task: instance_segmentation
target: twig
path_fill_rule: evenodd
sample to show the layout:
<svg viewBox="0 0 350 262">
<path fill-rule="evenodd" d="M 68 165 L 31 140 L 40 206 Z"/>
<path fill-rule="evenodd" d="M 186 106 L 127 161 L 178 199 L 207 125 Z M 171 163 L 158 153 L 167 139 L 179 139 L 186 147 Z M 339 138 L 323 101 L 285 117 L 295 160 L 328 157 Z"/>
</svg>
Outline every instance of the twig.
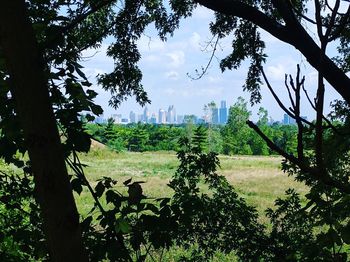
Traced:
<svg viewBox="0 0 350 262">
<path fill-rule="evenodd" d="M 261 69 L 260 69 L 263 76 L 265 82 L 268 88 L 272 94 L 274 98 L 283 111 L 287 114 L 294 119 L 296 118 L 294 114 L 289 110 L 286 108 L 277 95 L 274 91 L 269 81 L 268 80 L 264 71 L 262 67 Z M 314 124 L 310 122 L 305 119 L 301 118 L 301 121 L 306 124 L 312 127 L 314 127 Z"/>
<path fill-rule="evenodd" d="M 203 70 L 202 68 L 202 73 L 200 73 L 197 77 L 193 77 L 188 74 L 187 75 L 193 80 L 198 80 L 202 78 L 206 73 L 209 67 L 210 66 L 215 55 L 216 49 L 217 51 L 217 47 L 220 37 L 219 39 L 219 35 L 218 35 L 213 47 L 213 49 L 209 60 L 205 68 Z"/>
</svg>

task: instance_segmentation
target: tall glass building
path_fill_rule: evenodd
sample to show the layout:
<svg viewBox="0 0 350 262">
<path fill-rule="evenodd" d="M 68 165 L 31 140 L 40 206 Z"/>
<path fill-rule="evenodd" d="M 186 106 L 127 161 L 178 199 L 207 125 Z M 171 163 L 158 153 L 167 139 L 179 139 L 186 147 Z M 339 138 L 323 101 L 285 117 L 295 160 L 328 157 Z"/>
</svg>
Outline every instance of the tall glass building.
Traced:
<svg viewBox="0 0 350 262">
<path fill-rule="evenodd" d="M 223 100 L 222 99 L 221 104 L 219 111 L 219 115 L 220 115 L 219 119 L 219 123 L 222 124 L 226 124 L 227 120 L 227 111 L 226 102 L 227 101 Z"/>
</svg>

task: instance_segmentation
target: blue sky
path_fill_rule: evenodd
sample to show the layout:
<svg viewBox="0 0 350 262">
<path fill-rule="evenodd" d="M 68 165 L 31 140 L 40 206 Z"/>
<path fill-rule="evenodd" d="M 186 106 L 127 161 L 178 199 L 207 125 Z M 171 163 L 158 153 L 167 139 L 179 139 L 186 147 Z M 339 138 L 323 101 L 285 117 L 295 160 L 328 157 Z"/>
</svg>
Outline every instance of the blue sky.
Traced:
<svg viewBox="0 0 350 262">
<path fill-rule="evenodd" d="M 178 115 L 190 114 L 203 115 L 203 106 L 213 100 L 219 105 L 221 100 L 226 100 L 228 106 L 232 105 L 240 95 L 249 101 L 249 94 L 241 90 L 246 77 L 248 61 L 241 66 L 238 70 L 221 73 L 218 60 L 225 57 L 230 51 L 230 38 L 222 40 L 218 51 L 207 73 L 199 80 L 191 80 L 187 74 L 195 76 L 195 70 L 207 65 L 211 54 L 210 50 L 203 50 L 212 36 L 207 27 L 213 16 L 213 12 L 203 7 L 198 7 L 192 17 L 183 21 L 173 37 L 164 42 L 158 39 L 154 30 L 150 27 L 138 43 L 142 56 L 139 65 L 143 72 L 143 84 L 152 102 L 148 107 L 149 111 L 157 113 L 160 108 L 167 109 L 169 105 L 174 105 Z M 266 32 L 262 32 L 263 39 L 266 43 L 267 62 L 265 66 L 265 71 L 272 85 L 283 100 L 289 106 L 286 90 L 284 86 L 284 73 L 295 75 L 297 63 L 301 64 L 301 69 L 306 78 L 306 87 L 310 95 L 314 95 L 317 82 L 317 74 L 308 64 L 303 56 L 292 47 L 279 41 Z M 110 95 L 97 86 L 95 79 L 97 74 L 111 71 L 113 67 L 113 60 L 104 55 L 108 44 L 107 40 L 99 50 L 89 50 L 84 53 L 84 64 L 86 74 L 95 85 L 95 89 L 99 93 L 96 102 L 102 106 L 105 112 L 103 117 L 108 117 L 112 114 L 118 113 L 128 118 L 130 110 L 140 114 L 143 110 L 136 102 L 132 96 L 116 110 L 108 106 L 108 102 Z M 283 113 L 265 86 L 262 86 L 262 99 L 261 103 L 251 108 L 253 121 L 257 119 L 256 114 L 260 106 L 266 108 L 273 120 L 282 120 Z M 326 113 L 329 109 L 328 105 L 331 100 L 339 97 L 332 88 L 326 87 Z M 306 100 L 302 100 L 302 114 L 314 120 L 314 114 Z M 314 28 L 310 27 L 310 33 L 314 32 Z"/>
</svg>

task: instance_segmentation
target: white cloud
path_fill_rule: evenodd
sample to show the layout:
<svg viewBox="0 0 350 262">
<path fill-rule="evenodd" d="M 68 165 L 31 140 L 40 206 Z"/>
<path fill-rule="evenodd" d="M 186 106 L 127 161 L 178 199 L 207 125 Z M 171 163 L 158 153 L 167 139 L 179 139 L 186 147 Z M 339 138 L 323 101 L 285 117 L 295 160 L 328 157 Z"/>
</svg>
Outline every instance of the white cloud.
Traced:
<svg viewBox="0 0 350 262">
<path fill-rule="evenodd" d="M 154 55 L 148 55 L 144 57 L 141 59 L 145 62 L 153 63 L 155 62 L 159 62 L 161 60 L 160 56 Z"/>
<path fill-rule="evenodd" d="M 185 53 L 183 51 L 177 50 L 166 54 L 170 59 L 171 60 L 168 66 L 172 68 L 177 68 L 184 64 L 185 62 Z"/>
<path fill-rule="evenodd" d="M 200 49 L 201 36 L 196 32 L 194 32 L 190 38 L 189 40 L 191 47 L 195 48 L 196 49 Z"/>
<path fill-rule="evenodd" d="M 278 57 L 280 58 L 274 60 L 272 65 L 268 66 L 266 71 L 267 77 L 269 80 L 276 81 L 284 81 L 285 75 L 286 74 L 290 74 L 293 76 L 296 70 L 296 68 L 297 62 L 293 59 L 289 57 L 285 56 L 286 57 Z"/>
<path fill-rule="evenodd" d="M 173 80 L 177 80 L 179 77 L 179 73 L 175 71 L 168 71 L 170 72 L 166 72 L 165 76 L 169 79 Z"/>
</svg>

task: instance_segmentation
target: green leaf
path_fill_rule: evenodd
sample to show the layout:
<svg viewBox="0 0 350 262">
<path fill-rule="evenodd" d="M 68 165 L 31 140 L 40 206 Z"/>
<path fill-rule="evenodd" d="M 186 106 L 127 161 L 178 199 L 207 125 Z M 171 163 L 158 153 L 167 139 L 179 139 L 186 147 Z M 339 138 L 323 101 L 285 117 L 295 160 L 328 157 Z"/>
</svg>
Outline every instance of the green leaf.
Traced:
<svg viewBox="0 0 350 262">
<path fill-rule="evenodd" d="M 126 186 L 132 181 L 132 178 L 128 179 L 127 180 L 122 183 Z"/>
<path fill-rule="evenodd" d="M 105 187 L 103 183 L 101 182 L 100 182 L 96 185 L 95 190 L 95 192 L 97 196 L 97 197 L 101 197 L 105 189 Z"/>
<path fill-rule="evenodd" d="M 72 180 L 71 183 L 72 189 L 80 195 L 83 189 L 82 187 L 82 183 L 80 179 L 76 178 Z"/>
<path fill-rule="evenodd" d="M 106 196 L 106 201 L 107 203 L 111 203 L 118 204 L 119 201 L 120 203 L 120 198 L 118 194 L 112 190 L 108 190 L 107 192 L 106 190 L 105 198 Z"/>
<path fill-rule="evenodd" d="M 90 108 L 93 114 L 94 113 L 96 115 L 101 115 L 103 112 L 103 110 L 101 106 L 93 104 L 92 105 L 91 103 Z"/>
<path fill-rule="evenodd" d="M 350 244 L 350 224 L 349 222 L 346 226 L 341 229 L 340 228 L 341 237 L 346 244 Z"/>
<path fill-rule="evenodd" d="M 116 229 L 117 233 L 120 232 L 122 232 L 124 234 L 130 233 L 131 231 L 131 227 L 128 223 L 128 222 L 123 219 L 119 219 L 118 222 L 117 226 L 116 224 Z"/>
</svg>

